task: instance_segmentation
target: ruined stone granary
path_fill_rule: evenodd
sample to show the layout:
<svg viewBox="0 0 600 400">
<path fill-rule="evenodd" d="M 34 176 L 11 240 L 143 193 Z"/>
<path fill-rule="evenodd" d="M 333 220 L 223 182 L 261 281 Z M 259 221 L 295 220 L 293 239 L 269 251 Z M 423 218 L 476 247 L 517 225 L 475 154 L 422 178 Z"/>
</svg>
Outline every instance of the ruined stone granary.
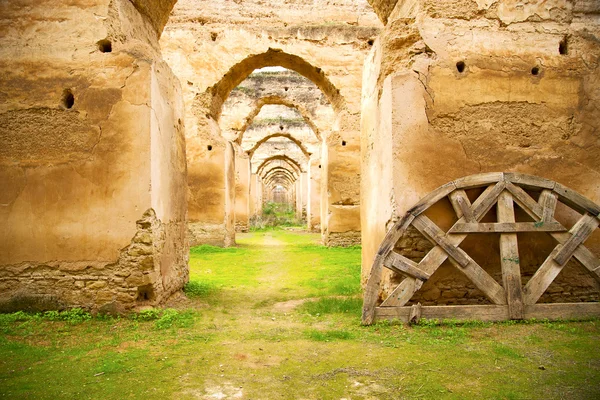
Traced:
<svg viewBox="0 0 600 400">
<path fill-rule="evenodd" d="M 265 200 L 283 192 L 310 229 L 319 228 L 325 245 L 361 244 L 364 281 L 387 230 L 421 198 L 442 184 L 475 173 L 502 171 L 537 175 L 566 185 L 597 203 L 600 199 L 600 3 L 592 0 L 519 1 L 515 0 L 340 0 L 248 1 L 166 0 L 16 0 L 0 4 L 0 310 L 79 307 L 102 312 L 119 312 L 164 302 L 188 281 L 188 244 L 234 245 L 236 229 L 244 231 Z M 444 270 L 418 293 L 420 301 L 458 303 L 470 290 Z M 547 294 L 549 298 L 597 300 L 595 283 L 575 272 Z M 401 250 L 418 258 L 431 245 L 410 231 Z M 585 245 L 598 255 L 600 236 L 596 231 Z M 485 254 L 487 243 L 464 244 Z M 530 240 L 533 253 L 548 244 Z M 383 282 L 393 282 L 398 278 L 390 273 Z"/>
</svg>

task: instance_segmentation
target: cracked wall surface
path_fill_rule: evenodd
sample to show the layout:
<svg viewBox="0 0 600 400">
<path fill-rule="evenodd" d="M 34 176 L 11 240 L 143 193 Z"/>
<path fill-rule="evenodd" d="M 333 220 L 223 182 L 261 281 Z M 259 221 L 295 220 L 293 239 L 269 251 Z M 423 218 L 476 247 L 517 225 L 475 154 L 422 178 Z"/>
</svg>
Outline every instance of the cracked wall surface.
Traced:
<svg viewBox="0 0 600 400">
<path fill-rule="evenodd" d="M 597 2 L 575 1 L 522 2 L 510 0 L 453 1 L 399 0 L 388 16 L 387 25 L 377 39 L 366 62 L 363 77 L 363 97 L 361 117 L 361 149 L 362 155 L 361 208 L 363 259 L 363 282 L 368 276 L 375 253 L 388 228 L 421 198 L 440 185 L 460 177 L 482 172 L 511 171 L 538 175 L 561 183 L 600 203 L 600 143 L 598 127 L 600 121 L 598 84 L 600 53 L 600 8 Z M 568 282 L 553 291 L 556 299 L 561 292 L 565 300 L 596 299 L 597 287 L 580 273 L 579 267 L 574 267 L 558 276 Z M 450 298 L 462 298 L 464 290 L 455 291 L 453 296 L 439 294 L 463 284 L 440 283 L 436 289 L 431 289 L 435 282 L 428 282 L 419 293 L 430 289 L 426 302 L 450 302 Z M 524 282 L 541 260 L 534 258 L 534 252 L 544 253 L 550 244 L 537 239 L 528 243 L 537 250 L 523 254 L 531 259 L 530 265 L 524 265 Z M 597 254 L 600 249 L 600 236 L 596 233 L 587 243 Z M 489 244 L 473 242 L 463 245 L 475 253 Z M 395 277 L 387 276 L 386 291 Z"/>
<path fill-rule="evenodd" d="M 186 278 L 187 249 L 184 237 L 186 184 L 185 145 L 183 138 L 183 106 L 179 84 L 161 58 L 155 29 L 129 1 L 82 1 L 67 2 L 49 1 L 38 4 L 20 1 L 3 4 L 0 46 L 0 186 L 4 188 L 0 197 L 0 274 L 2 280 L 0 302 L 9 308 L 29 297 L 43 308 L 50 304 L 63 307 L 80 306 L 93 310 L 107 309 L 126 310 L 135 306 L 139 286 L 154 286 L 153 301 L 159 302 L 182 286 Z M 152 210 L 151 243 L 141 242 L 151 248 L 150 254 L 129 254 L 138 247 L 139 221 L 147 210 Z"/>
</svg>

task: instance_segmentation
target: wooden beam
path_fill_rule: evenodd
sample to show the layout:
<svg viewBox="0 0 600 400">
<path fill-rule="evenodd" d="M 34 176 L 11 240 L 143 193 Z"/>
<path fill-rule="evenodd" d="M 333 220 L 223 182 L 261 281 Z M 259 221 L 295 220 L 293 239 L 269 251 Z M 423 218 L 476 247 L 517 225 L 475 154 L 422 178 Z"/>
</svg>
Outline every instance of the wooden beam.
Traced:
<svg viewBox="0 0 600 400">
<path fill-rule="evenodd" d="M 469 321 L 476 320 L 492 322 L 495 321 L 501 321 L 510 319 L 508 306 L 498 305 L 459 305 L 455 306 L 421 306 L 421 319 L 427 319 Z M 571 319 L 595 317 L 600 317 L 600 303 L 596 302 L 590 302 L 588 303 L 554 303 L 527 305 L 524 308 L 524 318 L 529 319 L 533 318 L 540 319 Z M 398 320 L 408 324 L 412 310 L 412 306 L 407 306 L 403 307 L 376 307 L 374 321 L 385 320 Z"/>
<path fill-rule="evenodd" d="M 363 300 L 362 323 L 369 326 L 373 321 L 375 313 L 375 308 L 380 295 L 380 287 L 383 262 L 388 253 L 392 250 L 395 244 L 406 230 L 414 218 L 413 214 L 407 213 L 404 217 L 395 224 L 387 233 L 382 242 L 373 262 L 368 280 L 365 288 Z"/>
<path fill-rule="evenodd" d="M 556 182 L 537 176 L 518 173 L 504 173 L 504 178 L 507 182 L 511 182 L 525 187 L 539 190 L 540 188 L 549 189 L 554 189 Z"/>
<path fill-rule="evenodd" d="M 529 232 L 563 232 L 568 230 L 558 222 L 549 222 L 542 221 L 538 222 L 488 223 L 456 223 L 447 233 L 506 233 Z"/>
<path fill-rule="evenodd" d="M 554 215 L 557 203 L 557 195 L 550 190 L 543 190 L 540 196 L 539 203 L 542 208 L 542 216 L 541 220 L 545 222 L 552 222 L 554 219 Z"/>
<path fill-rule="evenodd" d="M 506 188 L 513 196 L 514 201 L 524 210 L 531 216 L 536 220 L 540 220 L 543 214 L 542 206 L 539 204 L 521 188 L 517 186 L 510 182 L 506 182 Z"/>
<path fill-rule="evenodd" d="M 451 203 L 456 213 L 458 218 L 464 217 L 466 223 L 475 222 L 475 219 L 471 208 L 471 204 L 464 190 L 458 189 L 451 193 L 449 196 Z"/>
<path fill-rule="evenodd" d="M 467 189 L 491 184 L 499 182 L 504 180 L 504 173 L 500 172 L 492 172 L 490 173 L 485 173 L 467 176 L 462 178 L 455 180 L 454 183 L 457 189 Z"/>
<path fill-rule="evenodd" d="M 469 263 L 469 259 L 466 253 L 461 249 L 455 246 L 447 240 L 445 233 L 434 223 L 430 219 L 424 215 L 420 215 L 414 219 L 412 224 L 424 235 L 430 239 L 431 241 L 439 246 L 460 265 L 464 267 Z"/>
<path fill-rule="evenodd" d="M 507 302 L 509 306 L 509 314 L 512 319 L 523 319 L 523 300 L 521 279 L 520 264 L 517 239 L 516 233 L 502 233 L 500 236 L 500 258 L 503 283 L 507 296 Z M 497 214 L 499 223 L 515 223 L 514 206 L 512 195 L 507 191 L 503 191 L 499 197 L 497 205 Z"/>
<path fill-rule="evenodd" d="M 570 230 L 571 236 L 568 240 L 563 243 L 561 248 L 554 257 L 554 260 L 560 265 L 566 264 L 573 254 L 576 248 L 588 238 L 598 226 L 600 222 L 596 217 L 586 213 Z"/>
<path fill-rule="evenodd" d="M 399 273 L 424 281 L 428 280 L 430 278 L 430 274 L 418 268 L 418 264 L 411 260 L 393 251 L 388 254 L 384 261 L 383 265 L 391 269 L 395 272 Z"/>
<path fill-rule="evenodd" d="M 586 302 L 584 303 L 546 303 L 531 305 L 526 305 L 524 315 L 526 319 L 536 318 L 537 319 L 571 319 L 595 317 L 600 317 L 600 303 L 596 302 Z"/>
<path fill-rule="evenodd" d="M 600 215 L 600 206 L 596 204 L 589 199 L 569 188 L 558 183 L 555 184 L 554 191 L 559 195 L 560 201 L 578 211 L 581 213 L 589 213 L 596 217 Z"/>
<path fill-rule="evenodd" d="M 421 319 L 432 319 L 445 320 L 449 319 L 462 321 L 469 320 L 494 321 L 501 321 L 509 319 L 508 306 L 504 305 L 461 305 L 457 306 L 421 306 Z M 412 307 L 407 305 L 404 307 L 377 307 L 375 313 L 375 321 L 382 320 L 392 320 L 397 319 L 408 324 Z"/>
</svg>

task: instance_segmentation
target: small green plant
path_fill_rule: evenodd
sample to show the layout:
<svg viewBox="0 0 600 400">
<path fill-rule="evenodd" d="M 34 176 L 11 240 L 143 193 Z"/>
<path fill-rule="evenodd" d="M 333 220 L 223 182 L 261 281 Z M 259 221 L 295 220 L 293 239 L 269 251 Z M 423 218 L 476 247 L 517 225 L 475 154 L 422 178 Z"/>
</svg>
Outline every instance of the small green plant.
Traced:
<svg viewBox="0 0 600 400">
<path fill-rule="evenodd" d="M 161 311 L 158 309 L 151 308 L 153 309 L 148 309 L 140 311 L 139 313 L 135 314 L 132 315 L 132 319 L 140 321 L 149 321 L 158 319 L 160 315 Z"/>
<path fill-rule="evenodd" d="M 304 303 L 299 309 L 299 311 L 313 315 L 321 315 L 337 313 L 348 313 L 358 315 L 360 315 L 362 307 L 362 299 L 358 298 L 321 298 L 321 299 Z"/>
<path fill-rule="evenodd" d="M 191 281 L 186 284 L 184 291 L 187 296 L 191 298 L 200 298 L 205 297 L 215 292 L 217 288 L 215 284 L 210 282 Z"/>
<path fill-rule="evenodd" d="M 54 321 L 65 321 L 71 324 L 78 324 L 92 319 L 91 314 L 79 308 L 74 308 L 69 310 L 63 311 L 47 311 L 42 314 L 42 317 L 47 320 Z"/>
<path fill-rule="evenodd" d="M 174 309 L 165 309 L 155 323 L 155 328 L 160 330 L 167 329 L 172 327 L 187 328 L 192 326 L 194 322 L 194 316 L 193 311 L 189 310 L 184 312 L 180 312 Z"/>
<path fill-rule="evenodd" d="M 297 219 L 296 214 L 291 205 L 283 203 L 268 202 L 263 205 L 262 215 L 258 216 L 253 216 L 250 221 L 250 230 L 254 232 L 266 230 L 271 230 L 277 227 L 301 227 L 305 222 Z"/>
</svg>

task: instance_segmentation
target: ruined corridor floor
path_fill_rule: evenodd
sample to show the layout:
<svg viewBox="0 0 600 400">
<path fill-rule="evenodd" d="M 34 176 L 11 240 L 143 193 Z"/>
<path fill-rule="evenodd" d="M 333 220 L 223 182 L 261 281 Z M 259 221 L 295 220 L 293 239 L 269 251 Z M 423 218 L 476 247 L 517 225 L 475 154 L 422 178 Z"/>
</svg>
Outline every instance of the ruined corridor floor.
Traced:
<svg viewBox="0 0 600 400">
<path fill-rule="evenodd" d="M 319 235 L 297 231 L 276 230 L 238 235 L 238 248 L 223 249 L 203 245 L 192 249 L 190 257 L 191 282 L 186 289 L 187 296 L 176 297 L 165 310 L 149 310 L 124 318 L 98 318 L 75 312 L 34 315 L 16 314 L 0 315 L 0 398 L 39 399 L 73 398 L 82 399 L 284 399 L 591 399 L 600 397 L 600 321 L 452 324 L 438 325 L 427 321 L 415 327 L 386 323 L 361 327 L 360 248 L 324 248 L 318 244 Z"/>
</svg>

